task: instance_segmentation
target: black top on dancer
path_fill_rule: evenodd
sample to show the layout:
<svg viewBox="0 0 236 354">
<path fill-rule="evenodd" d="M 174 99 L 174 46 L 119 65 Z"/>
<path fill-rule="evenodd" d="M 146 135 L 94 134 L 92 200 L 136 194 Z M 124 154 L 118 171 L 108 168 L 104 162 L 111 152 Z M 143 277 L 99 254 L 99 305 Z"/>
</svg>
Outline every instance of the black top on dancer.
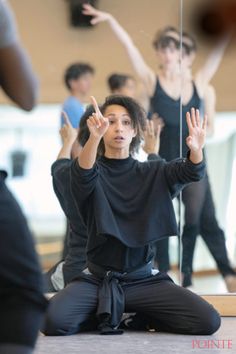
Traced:
<svg viewBox="0 0 236 354">
<path fill-rule="evenodd" d="M 87 120 L 94 111 L 93 106 L 88 106 L 80 121 L 79 128 L 79 134 L 72 125 L 67 114 L 63 111 L 65 123 L 60 130 L 60 134 L 62 139 L 62 145 L 56 161 L 52 164 L 51 171 L 54 191 L 65 214 L 69 222 L 70 230 L 68 241 L 68 253 L 65 258 L 52 267 L 48 272 L 44 274 L 45 288 L 46 292 L 61 290 L 70 282 L 78 276 L 86 267 L 86 256 L 87 234 L 87 230 L 78 213 L 74 199 L 71 192 L 70 183 L 70 171 L 72 162 L 71 157 L 71 153 L 75 140 L 79 143 L 76 155 L 79 156 L 81 150 L 87 141 L 90 134 L 87 125 Z M 143 147 L 148 154 L 150 159 L 158 159 L 159 144 L 161 127 L 155 130 L 152 120 L 148 120 L 144 136 L 144 145 Z"/>
<path fill-rule="evenodd" d="M 185 117 L 187 112 L 193 107 L 200 109 L 201 105 L 201 99 L 197 91 L 195 84 L 193 82 L 193 92 L 192 96 L 188 102 L 182 106 L 182 121 L 180 127 L 180 119 L 173 119 L 173 117 L 178 117 L 180 113 L 180 99 L 175 99 L 168 95 L 162 87 L 157 77 L 156 87 L 154 94 L 151 100 L 151 110 L 159 115 L 163 120 L 164 124 L 164 128 L 161 133 L 160 146 L 159 154 L 168 161 L 180 157 L 180 130 L 182 133 L 182 156 L 186 156 L 188 150 L 188 146 L 186 144 L 186 138 L 188 135 L 188 128 Z"/>
</svg>

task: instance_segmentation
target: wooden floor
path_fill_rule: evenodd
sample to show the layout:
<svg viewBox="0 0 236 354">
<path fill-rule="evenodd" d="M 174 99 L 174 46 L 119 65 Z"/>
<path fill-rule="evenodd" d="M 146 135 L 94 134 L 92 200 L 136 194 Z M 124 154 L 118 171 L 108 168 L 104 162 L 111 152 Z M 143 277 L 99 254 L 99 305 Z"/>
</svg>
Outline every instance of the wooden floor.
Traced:
<svg viewBox="0 0 236 354">
<path fill-rule="evenodd" d="M 236 316 L 236 293 L 232 293 L 234 294 L 227 294 L 207 295 L 201 295 L 204 299 L 213 305 L 220 314 L 222 316 Z M 235 327 L 235 334 L 236 332 L 236 325 Z"/>
</svg>

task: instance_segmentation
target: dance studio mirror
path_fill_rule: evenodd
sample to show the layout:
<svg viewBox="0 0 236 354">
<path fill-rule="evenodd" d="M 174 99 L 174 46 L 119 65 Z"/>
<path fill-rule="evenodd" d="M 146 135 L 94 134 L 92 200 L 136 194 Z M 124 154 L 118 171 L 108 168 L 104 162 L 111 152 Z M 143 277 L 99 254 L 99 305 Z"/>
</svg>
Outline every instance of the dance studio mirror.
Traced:
<svg viewBox="0 0 236 354">
<path fill-rule="evenodd" d="M 209 128 L 205 151 L 209 179 L 204 179 L 203 183 L 195 187 L 191 185 L 182 194 L 183 203 L 178 199 L 173 201 L 182 237 L 173 236 L 156 244 L 155 266 L 164 271 L 168 271 L 177 283 L 192 287 L 194 291 L 207 294 L 227 292 L 226 284 L 219 270 L 232 282 L 232 274 L 235 267 L 236 237 L 236 225 L 234 213 L 236 201 L 236 167 L 235 163 L 236 147 L 236 100 L 233 82 L 235 47 L 232 38 L 221 53 L 222 59 L 212 78 L 205 84 L 210 72 L 205 73 L 206 60 L 219 44 L 216 40 L 208 40 L 197 29 L 200 22 L 193 23 L 206 1 L 162 0 L 98 0 L 94 2 L 98 9 L 107 13 L 97 16 L 97 25 L 80 27 L 72 24 L 70 0 L 39 1 L 35 0 L 10 0 L 15 14 L 23 43 L 29 54 L 40 81 L 40 102 L 37 108 L 28 114 L 11 107 L 4 96 L 0 95 L 1 107 L 0 136 L 3 148 L 1 152 L 1 163 L 9 172 L 9 185 L 23 208 L 34 235 L 44 270 L 48 269 L 60 260 L 66 229 L 66 220 L 54 193 L 51 182 L 50 167 L 56 158 L 61 146 L 59 134 L 61 107 L 69 93 L 63 81 L 64 70 L 74 62 L 89 63 L 95 70 L 91 87 L 85 99 L 87 104 L 91 94 L 101 103 L 110 92 L 107 80 L 110 74 L 129 75 L 124 93 L 135 96 L 148 112 L 149 118 L 154 114 L 155 126 L 161 125 L 159 155 L 168 160 L 186 155 L 185 137 L 186 133 L 185 120 L 185 107 L 203 108 L 211 113 L 214 126 Z M 129 44 L 135 45 L 139 52 L 135 58 L 129 55 Z M 112 15 L 121 27 L 110 24 L 108 13 Z M 209 72 L 217 63 L 217 57 L 213 55 L 211 61 Z M 136 157 L 143 161 L 148 157 L 142 150 Z M 209 249 L 219 258 L 217 268 Z M 201 218 L 201 233 L 198 225 L 194 219 Z M 195 74 L 202 70 L 195 83 Z M 150 96 L 154 96 L 149 107 Z M 209 243 L 207 248 L 202 239 Z M 25 8 L 28 14 L 25 22 Z M 211 198 L 209 184 L 212 192 Z"/>
<path fill-rule="evenodd" d="M 193 290 L 200 293 L 215 294 L 227 292 L 231 293 L 236 291 L 235 283 L 236 235 L 235 210 L 236 202 L 236 167 L 235 163 L 236 143 L 235 89 L 231 74 L 235 71 L 235 35 L 229 10 L 236 12 L 235 3 L 229 0 L 224 2 L 195 0 L 191 2 L 187 1 L 182 1 L 181 39 L 182 55 L 181 69 L 182 73 L 182 99 L 184 103 L 186 92 L 186 76 L 187 70 L 194 85 L 196 106 L 200 102 L 200 111 L 208 114 L 207 138 L 205 149 L 205 154 L 207 169 L 207 176 L 200 182 L 194 183 L 182 192 L 183 208 L 181 222 L 182 257 L 181 261 L 183 282 Z M 184 136 L 185 132 L 183 125 L 182 133 Z"/>
</svg>

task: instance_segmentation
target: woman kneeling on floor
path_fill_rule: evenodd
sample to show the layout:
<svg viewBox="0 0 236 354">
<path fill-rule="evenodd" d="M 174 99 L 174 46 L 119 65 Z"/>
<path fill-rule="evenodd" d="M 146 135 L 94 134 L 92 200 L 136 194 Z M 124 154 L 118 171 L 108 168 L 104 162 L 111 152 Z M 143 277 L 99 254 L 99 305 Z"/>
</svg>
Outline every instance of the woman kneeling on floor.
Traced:
<svg viewBox="0 0 236 354">
<path fill-rule="evenodd" d="M 220 316 L 213 307 L 199 296 L 186 289 L 176 285 L 166 273 L 153 271 L 151 264 L 153 255 L 152 244 L 159 239 L 178 234 L 172 200 L 186 184 L 199 180 L 204 176 L 205 168 L 202 151 L 206 133 L 206 116 L 202 124 L 198 112 L 192 109 L 186 116 L 189 132 L 186 142 L 189 148 L 188 156 L 184 159 L 177 159 L 167 163 L 163 159 L 150 155 L 148 161 L 140 163 L 131 156 L 139 146 L 141 139 L 141 131 L 145 129 L 146 119 L 145 114 L 136 101 L 124 96 L 109 96 L 99 110 L 96 100 L 92 98 L 95 111 L 87 122 L 90 135 L 78 159 L 73 160 L 71 167 L 71 190 L 79 212 L 88 232 L 87 255 L 87 269 L 51 299 L 42 332 L 47 335 L 70 335 L 86 330 L 99 329 L 101 334 L 120 334 L 126 326 L 121 320 L 124 312 L 137 314 L 129 318 L 128 328 L 145 330 L 149 328 L 172 333 L 207 335 L 214 333 L 220 327 Z M 156 134 L 150 130 L 149 134 Z"/>
</svg>

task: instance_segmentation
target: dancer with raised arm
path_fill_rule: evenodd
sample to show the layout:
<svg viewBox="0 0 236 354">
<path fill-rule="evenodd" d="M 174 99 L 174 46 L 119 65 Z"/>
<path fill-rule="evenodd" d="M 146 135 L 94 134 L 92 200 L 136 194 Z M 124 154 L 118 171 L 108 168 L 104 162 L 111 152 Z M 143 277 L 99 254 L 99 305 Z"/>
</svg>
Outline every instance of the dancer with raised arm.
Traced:
<svg viewBox="0 0 236 354">
<path fill-rule="evenodd" d="M 146 118 L 142 109 L 135 100 L 124 96 L 109 96 L 99 110 L 96 100 L 92 97 L 95 113 L 90 116 L 87 122 L 90 133 L 89 138 L 84 146 L 78 159 L 74 159 L 71 169 L 71 189 L 80 214 L 88 230 L 87 257 L 88 270 L 82 272 L 80 276 L 52 298 L 42 331 L 47 335 L 67 335 L 98 328 L 101 334 L 122 334 L 120 325 L 123 312 L 136 312 L 142 319 L 142 329 L 154 328 L 160 331 L 188 334 L 212 334 L 220 327 L 220 317 L 214 308 L 199 296 L 175 284 L 167 274 L 153 270 L 151 262 L 153 257 L 152 244 L 158 239 L 176 234 L 178 230 L 173 209 L 172 200 L 186 184 L 201 179 L 205 172 L 202 149 L 205 141 L 206 129 L 206 117 L 201 124 L 198 111 L 192 110 L 186 117 L 189 130 L 187 142 L 190 151 L 185 159 L 178 159 L 167 163 L 161 159 L 142 163 L 132 158 L 131 154 L 137 149 L 140 143 L 140 131 L 145 128 Z"/>
</svg>

